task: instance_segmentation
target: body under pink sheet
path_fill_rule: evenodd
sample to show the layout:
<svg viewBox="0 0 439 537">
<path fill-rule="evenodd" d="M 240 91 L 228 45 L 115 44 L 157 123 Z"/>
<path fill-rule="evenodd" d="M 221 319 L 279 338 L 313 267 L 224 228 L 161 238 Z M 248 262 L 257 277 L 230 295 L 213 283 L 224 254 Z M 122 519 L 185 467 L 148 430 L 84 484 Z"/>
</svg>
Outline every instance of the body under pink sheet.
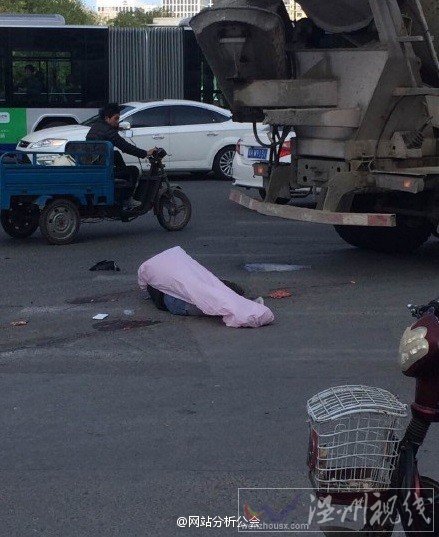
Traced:
<svg viewBox="0 0 439 537">
<path fill-rule="evenodd" d="M 181 247 L 174 247 L 159 254 L 144 262 L 138 270 L 138 279 L 139 285 L 143 290 L 148 284 L 164 293 L 180 299 L 195 305 L 206 315 L 221 316 L 225 324 L 230 327 L 258 327 L 269 324 L 274 321 L 274 316 L 269 308 L 240 296 L 225 285 L 213 274 L 188 255 Z"/>
</svg>

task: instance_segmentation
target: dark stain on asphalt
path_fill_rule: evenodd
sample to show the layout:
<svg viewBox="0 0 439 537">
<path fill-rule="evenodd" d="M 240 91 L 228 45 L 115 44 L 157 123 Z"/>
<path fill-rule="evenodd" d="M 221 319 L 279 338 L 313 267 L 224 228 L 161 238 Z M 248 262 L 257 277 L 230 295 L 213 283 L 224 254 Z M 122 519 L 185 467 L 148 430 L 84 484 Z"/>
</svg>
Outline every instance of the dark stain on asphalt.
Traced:
<svg viewBox="0 0 439 537">
<path fill-rule="evenodd" d="M 144 320 L 129 320 L 115 319 L 117 320 L 106 321 L 93 324 L 93 328 L 99 331 L 113 331 L 124 330 L 126 331 L 139 328 L 148 327 L 158 324 L 160 324 L 160 321 Z"/>
<path fill-rule="evenodd" d="M 183 408 L 184 409 L 180 409 L 177 411 L 179 414 L 186 415 L 194 415 L 198 412 L 191 409 Z"/>
<path fill-rule="evenodd" d="M 121 297 L 128 294 L 134 292 L 131 290 L 119 292 L 114 293 L 95 295 L 75 298 L 70 300 L 67 300 L 66 303 L 74 305 L 79 305 L 97 303 L 104 303 L 113 302 L 117 301 Z"/>
<path fill-rule="evenodd" d="M 88 338 L 94 336 L 96 332 L 82 332 L 63 337 L 52 337 L 32 338 L 27 341 L 19 342 L 16 345 L 0 344 L 0 352 L 14 352 L 28 349 L 47 348 L 60 345 L 68 344 L 78 340 Z M 0 364 L 0 366 L 4 364 Z"/>
<path fill-rule="evenodd" d="M 90 338 L 97 335 L 95 330 L 91 332 L 84 332 L 76 333 L 62 337 L 50 337 L 32 338 L 26 341 L 16 341 L 14 345 L 7 342 L 0 342 L 0 353 L 7 352 L 14 352 L 28 349 L 47 348 L 68 344 L 78 340 Z M 119 330 L 128 331 L 139 328 L 153 326 L 151 325 L 160 324 L 160 321 L 144 320 L 113 320 L 111 321 L 106 321 L 93 324 L 92 327 L 96 330 L 104 332 L 111 332 Z M 0 368 L 5 364 L 0 363 Z"/>
</svg>

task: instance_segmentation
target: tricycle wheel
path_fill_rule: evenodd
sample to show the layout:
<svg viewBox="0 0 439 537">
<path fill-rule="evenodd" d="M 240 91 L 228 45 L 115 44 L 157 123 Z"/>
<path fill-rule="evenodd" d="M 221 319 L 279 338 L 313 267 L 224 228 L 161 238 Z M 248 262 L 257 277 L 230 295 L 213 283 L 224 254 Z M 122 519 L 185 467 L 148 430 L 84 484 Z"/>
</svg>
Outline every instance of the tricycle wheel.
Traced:
<svg viewBox="0 0 439 537">
<path fill-rule="evenodd" d="M 14 238 L 26 238 L 31 236 L 36 230 L 39 224 L 39 210 L 37 206 L 33 205 L 19 205 L 13 209 L 1 211 L 0 219 L 2 227 L 7 234 Z"/>
<path fill-rule="evenodd" d="M 76 204 L 69 200 L 65 199 L 56 199 L 46 205 L 41 213 L 40 220 L 40 225 L 41 233 L 50 244 L 58 245 L 62 245 L 70 243 L 74 240 L 78 232 L 80 224 L 80 215 Z"/>
<path fill-rule="evenodd" d="M 177 231 L 182 229 L 189 223 L 191 216 L 191 204 L 189 198 L 180 190 L 174 189 L 169 192 L 165 191 L 158 200 L 156 212 L 157 219 L 162 227 L 169 231 Z"/>
</svg>

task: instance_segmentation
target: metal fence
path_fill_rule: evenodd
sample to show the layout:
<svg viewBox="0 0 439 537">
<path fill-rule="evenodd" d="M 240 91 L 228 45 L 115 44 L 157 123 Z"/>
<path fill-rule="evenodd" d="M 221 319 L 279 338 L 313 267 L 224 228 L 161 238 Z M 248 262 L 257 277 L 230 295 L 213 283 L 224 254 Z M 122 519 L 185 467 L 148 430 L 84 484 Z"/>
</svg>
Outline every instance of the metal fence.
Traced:
<svg viewBox="0 0 439 537">
<path fill-rule="evenodd" d="M 110 101 L 124 102 L 136 100 L 154 100 L 168 98 L 184 98 L 183 33 L 185 29 L 178 27 L 153 27 L 144 29 L 128 28 L 110 28 L 109 41 Z"/>
</svg>

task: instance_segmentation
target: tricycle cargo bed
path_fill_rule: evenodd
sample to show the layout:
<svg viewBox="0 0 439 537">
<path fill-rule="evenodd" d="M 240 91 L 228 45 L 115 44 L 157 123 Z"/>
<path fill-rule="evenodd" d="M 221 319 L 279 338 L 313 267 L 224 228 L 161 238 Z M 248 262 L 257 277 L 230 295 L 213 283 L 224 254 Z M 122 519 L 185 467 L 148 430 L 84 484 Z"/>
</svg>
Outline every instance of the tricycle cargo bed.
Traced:
<svg viewBox="0 0 439 537">
<path fill-rule="evenodd" d="M 9 152 L 0 157 L 0 208 L 4 210 L 9 209 L 13 200 L 23 197 L 40 206 L 44 206 L 47 200 L 56 197 L 63 197 L 73 199 L 80 205 L 108 205 L 114 203 L 113 154 L 113 147 L 109 142 L 69 143 L 64 154 L 51 155 L 34 152 L 29 152 L 24 155 L 20 152 Z"/>
</svg>

